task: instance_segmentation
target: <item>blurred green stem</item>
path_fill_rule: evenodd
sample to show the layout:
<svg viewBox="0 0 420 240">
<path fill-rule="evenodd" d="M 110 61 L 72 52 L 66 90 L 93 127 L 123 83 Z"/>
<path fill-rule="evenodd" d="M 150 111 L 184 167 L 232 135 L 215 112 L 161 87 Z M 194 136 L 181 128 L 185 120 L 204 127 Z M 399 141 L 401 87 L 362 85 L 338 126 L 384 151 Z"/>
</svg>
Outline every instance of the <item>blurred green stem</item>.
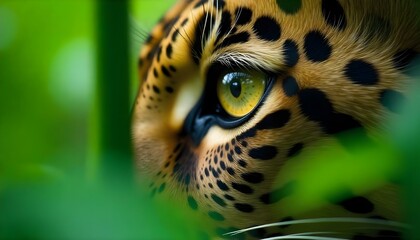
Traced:
<svg viewBox="0 0 420 240">
<path fill-rule="evenodd" d="M 129 64 L 129 53 L 128 0 L 98 0 L 97 3 L 97 64 L 98 75 L 97 73 L 95 100 L 91 125 L 92 130 L 91 134 L 90 159 L 88 165 L 88 175 L 89 179 L 116 180 L 122 180 L 121 178 L 131 179 L 132 171 L 131 151 L 130 144 L 129 81 L 130 77 Z"/>
</svg>

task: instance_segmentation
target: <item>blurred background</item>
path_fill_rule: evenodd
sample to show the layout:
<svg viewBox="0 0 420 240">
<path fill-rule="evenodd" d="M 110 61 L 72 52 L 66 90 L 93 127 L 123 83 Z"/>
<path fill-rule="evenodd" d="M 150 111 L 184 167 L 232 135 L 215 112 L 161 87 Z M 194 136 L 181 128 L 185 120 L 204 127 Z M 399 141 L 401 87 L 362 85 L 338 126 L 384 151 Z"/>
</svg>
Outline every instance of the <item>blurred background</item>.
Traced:
<svg viewBox="0 0 420 240">
<path fill-rule="evenodd" d="M 1 142 L 0 189 L 6 186 L 5 179 L 18 182 L 49 176 L 55 177 L 69 171 L 77 170 L 87 164 L 89 154 L 90 122 L 94 113 L 95 83 L 98 72 L 97 56 L 98 52 L 98 10 L 97 1 L 81 0 L 72 1 L 38 0 L 1 0 L 0 5 L 0 105 L 1 113 L 0 124 Z M 138 85 L 136 71 L 137 57 L 141 43 L 144 37 L 140 32 L 147 33 L 169 6 L 173 4 L 174 0 L 160 0 L 158 4 L 151 0 L 138 0 L 129 2 L 130 54 L 129 68 L 131 72 L 130 79 L 121 79 L 122 82 L 130 80 L 130 102 L 134 99 Z"/>
<path fill-rule="evenodd" d="M 119 7 L 102 5 L 104 1 L 82 0 L 1 0 L 0 5 L 0 239 L 123 239 L 127 238 L 148 239 L 152 238 L 189 239 L 204 238 L 193 231 L 194 227 L 183 224 L 187 216 L 180 210 L 150 202 L 145 194 L 137 187 L 133 187 L 130 175 L 126 180 L 114 181 L 101 177 L 106 168 L 115 173 L 115 179 L 124 179 L 131 162 L 129 140 L 129 114 L 138 86 L 136 67 L 139 48 L 149 30 L 175 1 L 171 0 L 147 0 L 115 1 Z M 420 185 L 419 169 L 420 117 L 418 108 L 419 88 L 414 87 L 412 97 L 402 117 L 394 121 L 390 133 L 391 143 L 398 151 L 398 160 L 404 160 L 407 213 L 410 222 L 416 225 L 420 210 L 418 206 Z M 103 67 L 113 63 L 103 62 L 101 56 L 113 56 L 105 51 L 109 46 L 122 47 L 122 52 L 127 51 L 125 55 L 120 56 L 127 64 L 117 64 L 116 68 L 127 73 L 123 79 L 117 79 Z M 113 33 L 127 30 L 127 47 L 114 45 Z M 123 115 L 123 118 L 110 118 L 109 122 L 103 121 L 115 111 Z M 127 135 L 127 141 L 119 145 L 112 140 L 115 135 L 117 140 Z M 121 10 L 121 15 L 109 15 L 112 8 Z M 410 236 L 419 236 L 417 229 Z M 115 25 L 106 21 L 117 19 Z M 123 88 L 117 90 L 112 83 Z"/>
<path fill-rule="evenodd" d="M 131 1 L 55 0 L 1 0 L 0 6 L 0 239 L 149 239 L 153 238 L 174 239 L 197 238 L 182 224 L 187 216 L 173 208 L 151 202 L 140 186 L 132 186 L 132 179 L 125 176 L 130 174 L 131 160 L 129 128 L 131 105 L 138 87 L 137 72 L 137 58 L 140 46 L 147 33 L 160 17 L 175 1 L 169 0 L 143 0 Z M 117 181 L 104 178 L 101 173 L 111 171 Z M 103 120 L 108 116 L 116 113 L 124 117 Z M 115 64 L 113 73 L 106 72 L 108 64 Z M 116 58 L 115 62 L 105 62 L 101 58 Z M 110 37 L 123 31 L 126 35 Z M 110 105 L 105 99 L 114 99 Z M 121 78 L 114 76 L 122 71 Z"/>
</svg>

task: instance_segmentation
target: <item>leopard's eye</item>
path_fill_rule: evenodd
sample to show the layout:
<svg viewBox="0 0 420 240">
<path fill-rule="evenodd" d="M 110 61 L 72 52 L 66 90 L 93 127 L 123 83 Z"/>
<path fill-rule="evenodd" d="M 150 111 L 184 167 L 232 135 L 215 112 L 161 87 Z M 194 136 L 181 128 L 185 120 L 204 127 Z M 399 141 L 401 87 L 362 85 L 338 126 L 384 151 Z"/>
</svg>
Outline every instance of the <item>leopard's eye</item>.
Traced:
<svg viewBox="0 0 420 240">
<path fill-rule="evenodd" d="M 260 72 L 254 71 L 249 72 L 231 72 L 221 75 L 217 83 L 217 95 L 221 106 L 222 106 L 226 113 L 233 117 L 241 117 L 245 116 L 253 110 L 259 103 L 264 94 L 268 80 L 266 75 Z"/>
</svg>

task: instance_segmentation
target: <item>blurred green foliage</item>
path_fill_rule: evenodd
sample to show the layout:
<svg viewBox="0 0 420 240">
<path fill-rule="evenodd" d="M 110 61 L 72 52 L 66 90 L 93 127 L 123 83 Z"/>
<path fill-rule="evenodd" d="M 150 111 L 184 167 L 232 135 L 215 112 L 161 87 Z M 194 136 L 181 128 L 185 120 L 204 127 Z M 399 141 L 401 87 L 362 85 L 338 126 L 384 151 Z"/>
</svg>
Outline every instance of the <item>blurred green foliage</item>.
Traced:
<svg viewBox="0 0 420 240">
<path fill-rule="evenodd" d="M 92 159 L 97 155 L 98 148 L 107 130 L 97 128 L 105 119 L 100 119 L 102 99 L 98 91 L 111 82 L 98 84 L 101 80 L 96 70 L 101 65 L 96 59 L 103 45 L 99 44 L 98 15 L 97 1 L 7 0 L 0 3 L 0 149 L 0 239 L 119 239 L 136 238 L 197 239 L 194 224 L 183 224 L 187 217 L 181 207 L 152 202 L 142 188 L 127 181 L 122 172 L 115 171 L 113 179 L 124 179 L 119 182 L 112 182 L 107 179 L 88 179 Z M 131 21 L 129 26 L 130 54 L 131 76 L 118 80 L 132 83 L 131 92 L 124 92 L 133 101 L 138 85 L 136 68 L 139 47 L 147 32 L 162 13 L 173 1 L 153 5 L 154 1 L 133 1 L 130 15 Z M 109 158 L 115 161 L 101 167 L 101 162 L 93 166 L 97 168 L 105 167 L 111 169 L 121 168 L 117 161 L 132 160 L 118 154 L 108 153 L 107 157 L 99 154 L 100 158 Z M 111 128 L 129 128 L 129 117 L 109 123 Z M 131 106 L 125 101 L 126 106 L 110 106 L 114 108 L 119 107 L 129 116 Z M 141 28 L 142 36 L 138 34 Z"/>
<path fill-rule="evenodd" d="M 85 164 L 88 150 L 88 120 L 92 99 L 93 81 L 95 77 L 95 45 L 94 41 L 95 21 L 93 1 L 63 1 L 59 3 L 55 1 L 6 1 L 0 1 L 0 36 L 1 40 L 0 53 L 0 112 L 0 131 L 2 136 L 0 140 L 1 155 L 0 168 L 0 189 L 17 182 L 29 182 L 41 178 L 55 178 L 66 172 L 70 172 L 80 168 Z"/>
</svg>

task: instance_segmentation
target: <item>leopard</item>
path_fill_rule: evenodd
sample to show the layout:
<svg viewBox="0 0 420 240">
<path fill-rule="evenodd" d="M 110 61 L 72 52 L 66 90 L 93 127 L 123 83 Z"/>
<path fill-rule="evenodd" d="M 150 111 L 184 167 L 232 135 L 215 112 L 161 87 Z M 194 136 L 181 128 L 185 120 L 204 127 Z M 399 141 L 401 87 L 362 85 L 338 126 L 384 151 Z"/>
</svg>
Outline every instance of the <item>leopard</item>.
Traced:
<svg viewBox="0 0 420 240">
<path fill-rule="evenodd" d="M 337 168 L 328 167 L 343 161 L 341 156 L 358 153 L 373 148 L 387 129 L 388 119 L 398 116 L 413 78 L 411 73 L 420 49 L 420 38 L 418 8 L 416 1 L 403 0 L 179 0 L 167 12 L 152 30 L 142 45 L 138 59 L 138 73 L 140 85 L 133 109 L 132 126 L 132 139 L 137 173 L 150 182 L 150 195 L 154 198 L 180 201 L 188 210 L 206 220 L 208 238 L 222 239 L 402 239 L 405 227 L 401 195 L 401 183 L 391 174 L 375 171 L 379 164 L 368 170 L 346 167 L 358 164 L 354 158 Z M 320 181 L 330 187 L 326 190 L 319 187 Z M 375 161 L 375 155 L 365 161 Z M 342 175 L 348 176 L 349 181 L 343 180 Z M 399 167 L 398 161 L 391 169 Z"/>
</svg>

